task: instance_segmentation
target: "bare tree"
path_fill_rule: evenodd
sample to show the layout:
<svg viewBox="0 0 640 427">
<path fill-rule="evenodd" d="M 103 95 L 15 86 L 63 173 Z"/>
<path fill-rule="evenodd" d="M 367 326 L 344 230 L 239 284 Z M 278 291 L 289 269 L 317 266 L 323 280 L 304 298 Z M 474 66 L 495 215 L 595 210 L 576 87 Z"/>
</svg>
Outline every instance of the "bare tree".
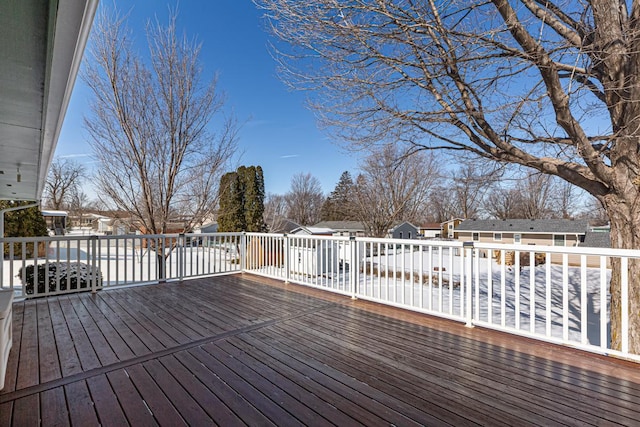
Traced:
<svg viewBox="0 0 640 427">
<path fill-rule="evenodd" d="M 513 219 L 517 219 L 522 217 L 521 203 L 519 198 L 520 194 L 518 190 L 514 188 L 506 188 L 502 186 L 495 186 L 487 195 L 483 208 L 486 213 L 490 217 L 502 220 Z"/>
<path fill-rule="evenodd" d="M 526 178 L 518 183 L 517 190 L 519 195 L 519 199 L 521 204 L 522 216 L 527 219 L 541 219 L 553 217 L 553 190 L 552 181 L 550 175 L 534 174 L 529 174 Z"/>
<path fill-rule="evenodd" d="M 556 175 L 590 193 L 603 204 L 611 221 L 611 246 L 618 248 L 640 248 L 640 139 L 640 49 L 640 3 L 615 0 L 570 1 L 494 0 L 482 3 L 469 0 L 441 2 L 431 0 L 416 2 L 321 0 L 306 3 L 294 0 L 253 0 L 267 10 L 274 34 L 292 47 L 280 56 L 284 79 L 297 88 L 321 89 L 316 107 L 337 134 L 357 146 L 367 146 L 381 141 L 402 140 L 415 150 L 440 148 L 467 152 L 496 161 L 519 164 L 546 174 Z M 621 263 L 615 257 L 612 261 L 611 298 L 612 348 L 621 348 Z M 627 276 L 631 278 L 628 305 L 629 313 L 640 313 L 640 262 L 631 260 Z M 630 318 L 629 349 L 640 355 L 640 316 Z"/>
<path fill-rule="evenodd" d="M 308 226 L 316 223 L 320 221 L 321 208 L 324 201 L 324 197 L 321 185 L 318 179 L 310 174 L 299 173 L 293 176 L 290 191 L 284 196 L 287 209 L 287 215 L 289 219 L 301 225 Z"/>
<path fill-rule="evenodd" d="M 530 173 L 520 178 L 514 177 L 515 186 L 507 187 L 503 185 L 495 185 L 489 193 L 484 205 L 484 209 L 489 216 L 501 219 L 539 219 L 560 218 L 569 219 L 574 217 L 578 213 L 574 211 L 575 201 L 575 187 L 569 185 L 553 176 L 536 173 Z"/>
<path fill-rule="evenodd" d="M 585 205 L 585 209 L 580 217 L 590 220 L 592 225 L 601 226 L 607 225 L 609 221 L 606 211 L 600 202 L 600 201 L 592 197 L 586 201 Z"/>
<path fill-rule="evenodd" d="M 281 232 L 287 219 L 287 213 L 285 196 L 283 195 L 271 193 L 267 194 L 264 207 L 264 221 L 267 227 L 270 232 Z"/>
<path fill-rule="evenodd" d="M 56 210 L 68 209 L 72 201 L 73 195 L 80 191 L 81 181 L 85 176 L 85 167 L 82 165 L 72 160 L 64 158 L 57 158 L 52 162 L 45 186 L 45 205 L 50 208 Z"/>
<path fill-rule="evenodd" d="M 453 218 L 460 217 L 459 210 L 455 202 L 451 196 L 451 191 L 448 185 L 449 181 L 440 180 L 430 192 L 429 197 L 427 213 L 429 220 L 441 223 Z"/>
<path fill-rule="evenodd" d="M 453 218 L 479 218 L 485 202 L 485 198 L 492 186 L 502 176 L 502 170 L 489 162 L 480 159 L 472 160 L 458 159 L 460 166 L 447 175 L 440 178 L 429 195 L 429 209 L 432 219 L 438 222 L 443 222 Z"/>
<path fill-rule="evenodd" d="M 427 206 L 428 195 L 438 176 L 437 162 L 434 157 L 423 152 L 407 156 L 395 145 L 387 145 L 382 149 L 374 152 L 363 160 L 361 167 L 362 173 L 357 177 L 355 186 L 356 200 L 356 210 L 361 221 L 365 224 L 372 235 L 378 237 L 384 237 L 388 231 L 396 222 L 405 221 L 415 221 L 421 218 Z"/>
<path fill-rule="evenodd" d="M 558 217 L 565 219 L 571 219 L 577 217 L 578 200 L 583 199 L 578 195 L 585 192 L 566 181 L 564 181 L 552 176 L 555 188 L 554 207 Z"/>
<path fill-rule="evenodd" d="M 100 194 L 108 204 L 130 213 L 146 233 L 166 233 L 171 223 L 187 231 L 215 209 L 219 178 L 237 146 L 237 128 L 234 120 L 223 115 L 224 100 L 217 87 L 216 77 L 205 82 L 199 60 L 201 45 L 176 33 L 176 15 L 171 13 L 166 27 L 157 22 L 147 24 L 148 61 L 136 52 L 124 20 L 116 12 L 100 16 L 95 24 L 91 55 L 83 77 L 93 94 L 91 113 L 85 117 L 85 126 L 91 138 L 94 154 L 100 165 L 96 183 Z M 212 133 L 213 122 L 218 130 Z"/>
<path fill-rule="evenodd" d="M 463 218 L 477 218 L 483 205 L 485 196 L 488 191 L 499 176 L 499 171 L 486 162 L 480 161 L 471 162 L 467 161 L 461 165 L 459 169 L 453 172 L 451 178 L 452 198 L 458 209 L 458 213 L 456 216 Z"/>
</svg>

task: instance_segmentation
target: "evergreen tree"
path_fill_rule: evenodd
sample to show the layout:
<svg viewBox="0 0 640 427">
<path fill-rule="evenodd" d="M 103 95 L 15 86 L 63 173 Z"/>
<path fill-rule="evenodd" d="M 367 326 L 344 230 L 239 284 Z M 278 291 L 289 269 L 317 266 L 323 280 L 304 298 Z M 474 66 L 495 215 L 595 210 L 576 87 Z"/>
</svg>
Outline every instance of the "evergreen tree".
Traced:
<svg viewBox="0 0 640 427">
<path fill-rule="evenodd" d="M 38 206 L 4 213 L 4 227 L 5 237 L 26 237 L 47 236 L 48 234 L 46 223 Z M 4 209 L 19 206 L 27 205 L 33 203 L 29 201 L 0 201 L 0 209 Z M 22 244 L 15 243 L 13 250 L 14 257 L 20 257 L 22 253 Z M 33 243 L 26 243 L 26 257 L 34 256 Z M 9 244 L 5 242 L 5 256 L 8 256 L 10 252 Z M 42 256 L 43 252 L 38 255 Z"/>
<path fill-rule="evenodd" d="M 245 193 L 244 194 L 244 213 L 245 217 L 246 231 L 253 232 L 262 232 L 266 229 L 264 221 L 264 197 L 265 199 L 264 182 L 262 169 L 259 165 L 258 167 L 251 166 L 244 169 L 243 177 Z"/>
<path fill-rule="evenodd" d="M 221 232 L 229 232 L 242 231 L 246 229 L 243 206 L 241 183 L 238 172 L 230 172 L 222 175 L 219 188 L 219 198 L 220 208 L 218 214 L 218 230 Z"/>
<path fill-rule="evenodd" d="M 4 216 L 4 225 L 5 237 L 24 237 L 47 236 L 48 234 L 46 223 L 38 206 L 14 211 L 6 212 Z M 19 206 L 27 205 L 33 203 L 29 201 L 0 201 L 0 209 L 4 209 Z"/>
<path fill-rule="evenodd" d="M 265 194 L 263 172 L 260 166 L 241 167 L 234 172 L 230 172 L 222 176 L 220 184 L 220 209 L 218 215 L 218 224 L 220 232 L 236 232 L 240 231 L 261 232 L 266 229 L 263 218 L 264 210 L 264 200 Z"/>
<path fill-rule="evenodd" d="M 321 210 L 321 219 L 324 221 L 337 221 L 358 220 L 353 201 L 354 185 L 352 178 L 349 172 L 345 170 L 342 174 L 335 188 L 326 199 Z"/>
</svg>

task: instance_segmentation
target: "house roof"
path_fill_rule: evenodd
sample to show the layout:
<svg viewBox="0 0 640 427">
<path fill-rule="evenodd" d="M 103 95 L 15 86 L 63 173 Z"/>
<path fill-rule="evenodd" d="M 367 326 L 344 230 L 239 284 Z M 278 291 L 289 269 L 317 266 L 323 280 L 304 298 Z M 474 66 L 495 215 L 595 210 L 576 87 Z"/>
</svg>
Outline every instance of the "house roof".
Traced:
<svg viewBox="0 0 640 427">
<path fill-rule="evenodd" d="M 49 216 L 64 217 L 68 216 L 68 212 L 67 211 L 57 210 L 42 210 L 41 212 L 43 216 Z"/>
<path fill-rule="evenodd" d="M 295 230 L 302 227 L 295 222 L 288 219 L 283 218 L 276 221 L 275 222 L 277 226 L 269 230 L 272 233 L 290 233 Z"/>
<path fill-rule="evenodd" d="M 584 242 L 579 245 L 585 247 L 606 248 L 611 248 L 610 236 L 610 232 L 596 231 L 588 231 L 585 236 Z"/>
<path fill-rule="evenodd" d="M 314 227 L 329 228 L 335 231 L 360 231 L 365 232 L 366 228 L 362 222 L 356 221 L 323 221 L 314 225 Z"/>
<path fill-rule="evenodd" d="M 392 228 L 387 231 L 392 232 L 399 228 L 399 227 L 404 225 L 406 224 L 417 230 L 418 230 L 418 227 L 407 221 L 404 221 L 394 224 Z"/>
<path fill-rule="evenodd" d="M 537 234 L 559 233 L 584 234 L 589 230 L 589 226 L 588 221 L 584 220 L 550 219 L 539 220 L 521 219 L 497 220 L 474 220 L 465 220 L 456 227 L 456 231 L 463 232 L 463 231 L 510 232 Z"/>
<path fill-rule="evenodd" d="M 334 232 L 334 230 L 330 228 L 322 227 L 311 226 L 309 227 L 301 226 L 291 231 L 293 235 L 294 234 L 301 232 L 305 234 L 314 235 L 332 235 Z"/>
</svg>

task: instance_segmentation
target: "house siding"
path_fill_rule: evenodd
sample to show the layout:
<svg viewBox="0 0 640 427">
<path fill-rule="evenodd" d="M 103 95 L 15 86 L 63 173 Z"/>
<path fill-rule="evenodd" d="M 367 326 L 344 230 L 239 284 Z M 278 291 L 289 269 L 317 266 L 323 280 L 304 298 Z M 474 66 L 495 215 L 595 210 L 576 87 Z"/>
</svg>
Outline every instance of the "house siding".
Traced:
<svg viewBox="0 0 640 427">
<path fill-rule="evenodd" d="M 553 234 L 562 234 L 564 233 L 534 234 L 506 232 L 501 232 L 502 236 L 502 241 L 494 241 L 494 232 L 466 231 L 458 231 L 458 239 L 462 241 L 473 241 L 473 234 L 478 233 L 478 239 L 474 243 L 496 243 L 512 245 L 516 244 L 514 238 L 514 234 L 521 234 L 521 241 L 520 245 L 523 251 L 531 250 L 535 252 L 535 250 L 529 246 L 554 246 Z M 571 234 L 564 234 L 566 236 L 565 247 L 572 247 L 579 246 L 581 235 Z M 600 257 L 594 256 L 587 256 L 587 267 L 600 267 Z M 574 266 L 579 266 L 581 262 L 581 256 L 572 254 L 568 256 L 568 264 Z M 563 254 L 551 254 L 551 264 L 563 264 Z M 608 260 L 606 265 L 609 266 Z M 481 255 L 486 257 L 486 254 Z"/>
<path fill-rule="evenodd" d="M 407 222 L 405 222 L 395 227 L 391 232 L 390 237 L 396 239 L 414 239 L 418 238 L 419 231 L 418 228 Z"/>
</svg>

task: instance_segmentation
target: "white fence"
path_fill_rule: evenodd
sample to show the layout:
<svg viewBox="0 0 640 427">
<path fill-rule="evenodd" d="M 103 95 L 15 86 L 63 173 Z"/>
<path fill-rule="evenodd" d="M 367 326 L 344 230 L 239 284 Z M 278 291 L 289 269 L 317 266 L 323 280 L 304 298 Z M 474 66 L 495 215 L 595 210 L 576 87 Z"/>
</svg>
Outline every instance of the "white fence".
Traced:
<svg viewBox="0 0 640 427">
<path fill-rule="evenodd" d="M 3 289 L 13 289 L 18 297 L 28 298 L 118 286 L 149 283 L 217 274 L 241 272 L 241 253 L 244 240 L 242 234 L 235 233 L 180 235 L 176 234 L 156 235 L 86 236 L 73 236 L 21 238 L 4 238 L 4 261 L 0 265 L 0 275 Z"/>
<path fill-rule="evenodd" d="M 640 259 L 640 252 L 606 249 L 465 243 L 454 241 L 429 241 L 243 233 L 219 233 L 214 234 L 107 236 L 4 239 L 4 262 L 1 266 L 2 288 L 14 289 L 17 297 L 27 298 L 134 284 L 156 282 L 211 275 L 247 272 L 459 321 L 551 342 L 570 345 L 590 351 L 621 356 L 640 361 L 640 356 L 629 353 L 628 303 L 629 279 L 626 273 L 629 260 Z M 622 303 L 621 351 L 611 350 L 609 321 L 611 264 L 614 259 L 622 264 L 621 287 Z"/>
</svg>

